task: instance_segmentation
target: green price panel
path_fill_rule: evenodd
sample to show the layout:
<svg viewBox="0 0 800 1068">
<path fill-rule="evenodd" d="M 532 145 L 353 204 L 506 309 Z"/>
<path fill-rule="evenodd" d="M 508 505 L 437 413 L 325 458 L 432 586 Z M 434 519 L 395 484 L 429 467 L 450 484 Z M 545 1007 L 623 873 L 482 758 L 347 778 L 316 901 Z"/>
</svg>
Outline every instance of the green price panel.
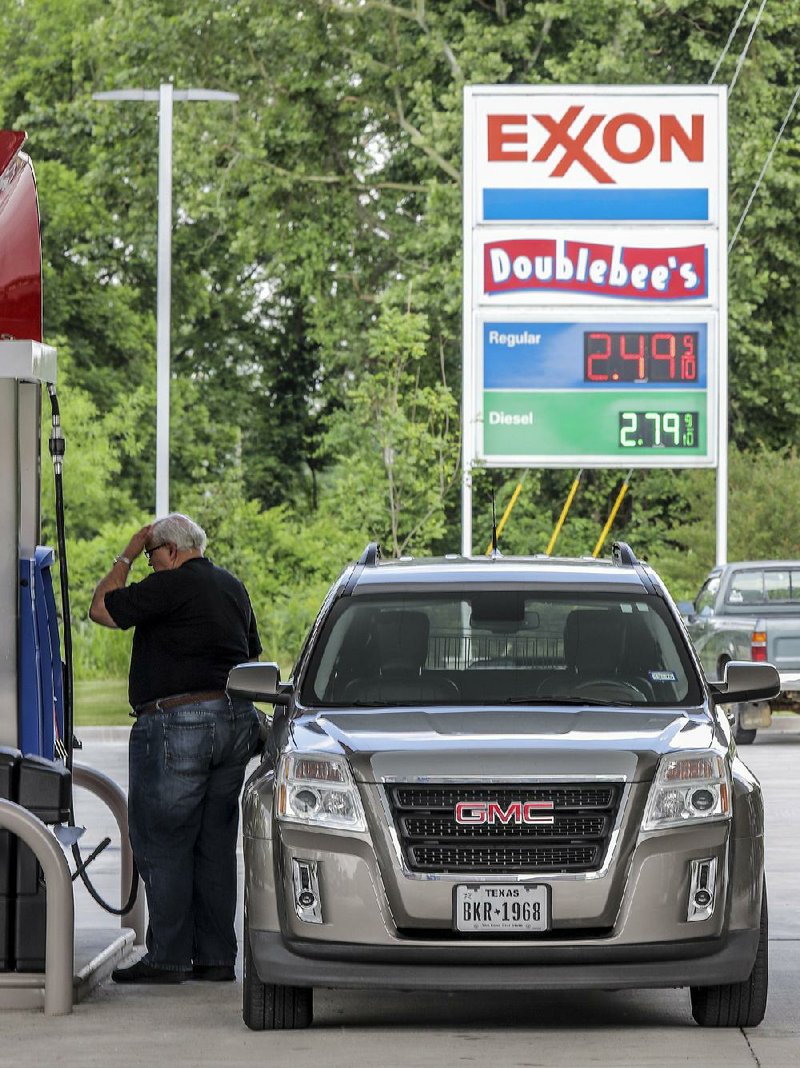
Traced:
<svg viewBox="0 0 800 1068">
<path fill-rule="evenodd" d="M 682 460 L 689 465 L 707 454 L 706 391 L 661 391 L 657 393 L 635 390 L 609 392 L 503 391 L 484 391 L 484 454 L 487 458 L 542 457 L 614 458 L 625 464 L 626 457 Z"/>
</svg>

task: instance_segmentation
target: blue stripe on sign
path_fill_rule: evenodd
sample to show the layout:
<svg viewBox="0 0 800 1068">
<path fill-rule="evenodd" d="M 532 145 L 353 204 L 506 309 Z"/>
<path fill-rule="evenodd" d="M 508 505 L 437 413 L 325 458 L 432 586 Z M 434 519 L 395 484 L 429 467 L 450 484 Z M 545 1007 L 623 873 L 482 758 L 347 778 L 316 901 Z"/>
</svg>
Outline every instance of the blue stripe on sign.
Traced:
<svg viewBox="0 0 800 1068">
<path fill-rule="evenodd" d="M 483 190 L 484 220 L 489 221 L 551 220 L 682 220 L 705 221 L 709 219 L 709 192 L 707 188 L 615 189 L 521 189 L 487 188 Z"/>
</svg>

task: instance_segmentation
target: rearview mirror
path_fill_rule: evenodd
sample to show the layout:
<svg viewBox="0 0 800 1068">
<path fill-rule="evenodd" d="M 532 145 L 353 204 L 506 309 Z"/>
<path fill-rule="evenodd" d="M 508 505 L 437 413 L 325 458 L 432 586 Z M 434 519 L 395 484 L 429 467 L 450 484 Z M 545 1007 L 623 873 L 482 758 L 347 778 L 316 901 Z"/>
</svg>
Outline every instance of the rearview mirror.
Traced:
<svg viewBox="0 0 800 1068">
<path fill-rule="evenodd" d="M 767 700 L 777 697 L 781 690 L 780 677 L 776 668 L 772 664 L 735 661 L 730 661 L 725 666 L 723 680 L 710 682 L 711 696 L 715 704 Z"/>
<path fill-rule="evenodd" d="M 279 705 L 289 705 L 292 694 L 280 686 L 280 669 L 276 663 L 251 662 L 235 666 L 229 673 L 226 689 L 229 696 L 254 701 L 261 701 Z"/>
</svg>

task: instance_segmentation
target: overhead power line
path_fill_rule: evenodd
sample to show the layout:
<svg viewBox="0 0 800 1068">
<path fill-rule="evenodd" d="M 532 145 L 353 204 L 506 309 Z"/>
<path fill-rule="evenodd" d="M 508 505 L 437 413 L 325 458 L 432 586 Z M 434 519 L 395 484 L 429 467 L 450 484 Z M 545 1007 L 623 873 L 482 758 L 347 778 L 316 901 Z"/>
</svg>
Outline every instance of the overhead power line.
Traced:
<svg viewBox="0 0 800 1068">
<path fill-rule="evenodd" d="M 790 119 L 800 95 L 800 86 L 795 92 L 787 112 L 783 120 L 757 180 L 729 243 L 728 252 L 732 250 L 747 215 L 769 166 L 778 144 Z"/>
<path fill-rule="evenodd" d="M 760 7 L 755 18 L 746 42 L 737 62 L 733 77 L 728 90 L 730 96 L 738 79 L 743 64 L 764 10 L 767 0 L 762 0 Z"/>
<path fill-rule="evenodd" d="M 733 28 L 712 72 L 708 82 L 709 85 L 713 84 L 717 74 L 729 50 L 733 40 L 750 5 L 751 0 L 746 0 L 741 10 Z"/>
</svg>

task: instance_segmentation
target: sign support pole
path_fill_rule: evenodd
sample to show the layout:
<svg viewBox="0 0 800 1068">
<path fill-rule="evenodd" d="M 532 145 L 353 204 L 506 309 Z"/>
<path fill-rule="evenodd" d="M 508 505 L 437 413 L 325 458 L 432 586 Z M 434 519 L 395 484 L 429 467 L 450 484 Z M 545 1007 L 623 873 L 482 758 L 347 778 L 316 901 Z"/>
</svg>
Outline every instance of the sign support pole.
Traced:
<svg viewBox="0 0 800 1068">
<path fill-rule="evenodd" d="M 716 484 L 716 565 L 727 563 L 728 547 L 728 413 L 729 395 L 728 354 L 728 279 L 727 209 L 728 197 L 727 150 L 721 156 L 718 181 L 720 210 L 719 231 L 719 361 L 718 412 Z M 727 88 L 722 87 L 719 140 L 721 145 L 727 147 Z"/>
</svg>

